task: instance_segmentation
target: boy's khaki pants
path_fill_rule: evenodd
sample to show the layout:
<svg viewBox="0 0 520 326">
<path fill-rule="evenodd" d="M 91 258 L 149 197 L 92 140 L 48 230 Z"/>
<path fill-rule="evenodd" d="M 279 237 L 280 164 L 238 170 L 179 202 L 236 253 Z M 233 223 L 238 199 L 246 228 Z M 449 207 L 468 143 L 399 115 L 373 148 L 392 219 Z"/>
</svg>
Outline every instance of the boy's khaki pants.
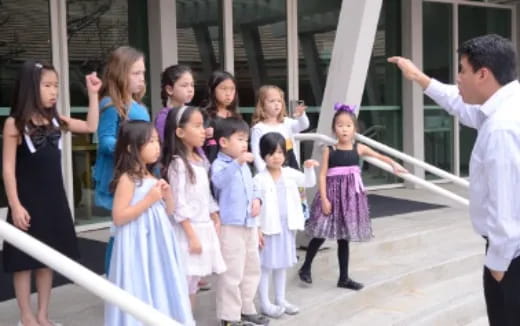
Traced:
<svg viewBox="0 0 520 326">
<path fill-rule="evenodd" d="M 258 287 L 261 272 L 260 265 L 258 237 L 258 230 L 256 227 L 252 228 L 247 228 L 242 226 L 222 225 L 220 237 L 222 255 L 227 266 L 227 270 L 219 276 L 217 284 L 216 296 L 217 316 L 220 320 L 233 321 L 237 321 L 241 320 L 241 314 L 256 314 L 256 309 L 253 301 Z"/>
</svg>

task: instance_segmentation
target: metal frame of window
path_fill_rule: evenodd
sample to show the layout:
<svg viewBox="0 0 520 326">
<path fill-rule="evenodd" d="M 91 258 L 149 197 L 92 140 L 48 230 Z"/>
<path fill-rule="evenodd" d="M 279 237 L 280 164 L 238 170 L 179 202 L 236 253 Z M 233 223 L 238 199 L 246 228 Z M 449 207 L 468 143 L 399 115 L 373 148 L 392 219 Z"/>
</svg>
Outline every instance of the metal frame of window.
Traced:
<svg viewBox="0 0 520 326">
<path fill-rule="evenodd" d="M 503 9 L 509 9 L 511 12 L 511 35 L 512 41 L 517 49 L 518 51 L 517 32 L 517 11 L 519 7 L 514 5 L 508 5 L 493 3 L 488 1 L 484 2 L 479 2 L 463 0 L 423 0 L 423 2 L 431 2 L 451 4 L 452 6 L 452 43 L 453 49 L 457 49 L 459 45 L 459 29 L 458 25 L 459 19 L 459 6 L 463 5 L 466 6 Z M 453 158 L 452 162 L 453 166 L 453 173 L 458 176 L 460 176 L 460 127 L 458 119 L 454 117 L 453 122 Z M 456 80 L 458 72 L 457 70 L 459 65 L 457 56 L 453 54 L 453 69 L 452 74 L 454 82 Z M 420 42 L 413 45 L 417 47 L 422 47 L 422 40 Z M 419 128 L 423 128 L 423 126 L 413 126 Z M 422 26 L 416 28 L 422 30 Z"/>
</svg>

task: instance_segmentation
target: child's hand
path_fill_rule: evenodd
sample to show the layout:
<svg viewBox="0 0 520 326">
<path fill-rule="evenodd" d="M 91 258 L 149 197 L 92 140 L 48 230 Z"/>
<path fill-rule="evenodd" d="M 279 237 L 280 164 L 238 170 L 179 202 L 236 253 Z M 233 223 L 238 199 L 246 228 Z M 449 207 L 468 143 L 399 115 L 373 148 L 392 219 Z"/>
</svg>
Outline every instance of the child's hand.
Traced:
<svg viewBox="0 0 520 326">
<path fill-rule="evenodd" d="M 148 191 L 147 196 L 152 201 L 150 202 L 154 203 L 162 199 L 163 197 L 163 192 L 161 188 L 162 187 L 162 183 L 159 181 Z"/>
<path fill-rule="evenodd" d="M 298 118 L 302 116 L 307 108 L 308 107 L 303 104 L 299 104 L 301 105 L 296 106 L 294 110 L 293 116 L 294 118 Z"/>
<path fill-rule="evenodd" d="M 93 72 L 85 77 L 87 89 L 89 94 L 97 94 L 99 91 L 102 85 L 102 81 L 97 77 L 97 72 Z"/>
<path fill-rule="evenodd" d="M 264 235 L 263 234 L 261 230 L 258 230 L 259 247 L 261 249 L 263 249 L 265 245 Z"/>
<path fill-rule="evenodd" d="M 304 166 L 305 168 L 309 168 L 318 167 L 320 165 L 318 161 L 311 159 L 304 161 Z"/>
<path fill-rule="evenodd" d="M 189 253 L 192 254 L 201 254 L 202 250 L 202 247 L 200 242 L 197 236 L 193 236 L 193 237 L 189 239 Z"/>
<path fill-rule="evenodd" d="M 30 227 L 30 222 L 31 218 L 26 209 L 21 205 L 17 206 L 12 208 L 12 216 L 14 225 L 20 229 L 24 231 L 27 231 Z"/>
<path fill-rule="evenodd" d="M 391 165 L 393 169 L 393 172 L 397 174 L 408 173 L 408 171 L 406 169 L 396 162 L 393 162 Z"/>
<path fill-rule="evenodd" d="M 158 186 L 160 187 L 162 195 L 162 198 L 167 198 L 170 196 L 172 196 L 171 187 L 167 181 L 163 179 L 160 179 L 157 183 Z"/>
<path fill-rule="evenodd" d="M 206 139 L 209 139 L 213 138 L 214 134 L 214 128 L 210 127 L 206 128 L 205 129 Z"/>
<path fill-rule="evenodd" d="M 252 217 L 256 217 L 260 214 L 261 208 L 261 201 L 257 198 L 253 200 L 251 207 L 251 215 Z"/>
<path fill-rule="evenodd" d="M 221 224 L 218 212 L 214 212 L 209 214 L 214 224 L 215 229 L 217 234 L 219 235 L 220 233 L 221 228 Z"/>
<path fill-rule="evenodd" d="M 239 164 L 243 164 L 243 163 L 247 162 L 249 163 L 254 161 L 254 157 L 252 153 L 248 152 L 243 152 L 237 159 L 237 160 Z"/>
<path fill-rule="evenodd" d="M 330 201 L 326 198 L 322 198 L 321 202 L 322 210 L 323 214 L 326 215 L 330 215 L 332 210 L 332 207 Z"/>
</svg>

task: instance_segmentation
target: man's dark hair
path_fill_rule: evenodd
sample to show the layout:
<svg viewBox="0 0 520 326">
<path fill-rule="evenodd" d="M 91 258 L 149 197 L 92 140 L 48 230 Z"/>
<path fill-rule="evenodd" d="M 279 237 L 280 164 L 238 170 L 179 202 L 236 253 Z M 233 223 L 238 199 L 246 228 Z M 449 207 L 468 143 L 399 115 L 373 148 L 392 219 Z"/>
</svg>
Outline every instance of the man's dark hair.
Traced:
<svg viewBox="0 0 520 326">
<path fill-rule="evenodd" d="M 243 120 L 239 118 L 230 117 L 230 118 L 223 119 L 218 123 L 215 131 L 214 132 L 217 143 L 219 142 L 220 138 L 224 137 L 227 138 L 231 137 L 234 133 L 242 132 L 249 135 L 249 127 L 247 123 Z"/>
<path fill-rule="evenodd" d="M 460 57 L 466 57 L 474 72 L 481 68 L 486 67 L 492 72 L 495 78 L 500 85 L 504 85 L 512 81 L 517 79 L 516 62 L 516 54 L 512 42 L 496 34 L 489 34 L 471 39 L 463 43 L 458 50 Z"/>
</svg>

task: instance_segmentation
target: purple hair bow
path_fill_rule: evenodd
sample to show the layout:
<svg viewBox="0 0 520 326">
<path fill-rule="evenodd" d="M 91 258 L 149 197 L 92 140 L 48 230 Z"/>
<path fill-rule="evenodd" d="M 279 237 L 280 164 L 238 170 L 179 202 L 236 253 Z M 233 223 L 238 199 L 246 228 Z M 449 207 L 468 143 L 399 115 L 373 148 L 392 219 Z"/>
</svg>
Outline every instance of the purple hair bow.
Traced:
<svg viewBox="0 0 520 326">
<path fill-rule="evenodd" d="M 342 104 L 338 102 L 334 106 L 334 110 L 337 111 L 345 111 L 351 113 L 355 113 L 358 108 L 358 106 L 356 105 L 348 105 Z"/>
</svg>

